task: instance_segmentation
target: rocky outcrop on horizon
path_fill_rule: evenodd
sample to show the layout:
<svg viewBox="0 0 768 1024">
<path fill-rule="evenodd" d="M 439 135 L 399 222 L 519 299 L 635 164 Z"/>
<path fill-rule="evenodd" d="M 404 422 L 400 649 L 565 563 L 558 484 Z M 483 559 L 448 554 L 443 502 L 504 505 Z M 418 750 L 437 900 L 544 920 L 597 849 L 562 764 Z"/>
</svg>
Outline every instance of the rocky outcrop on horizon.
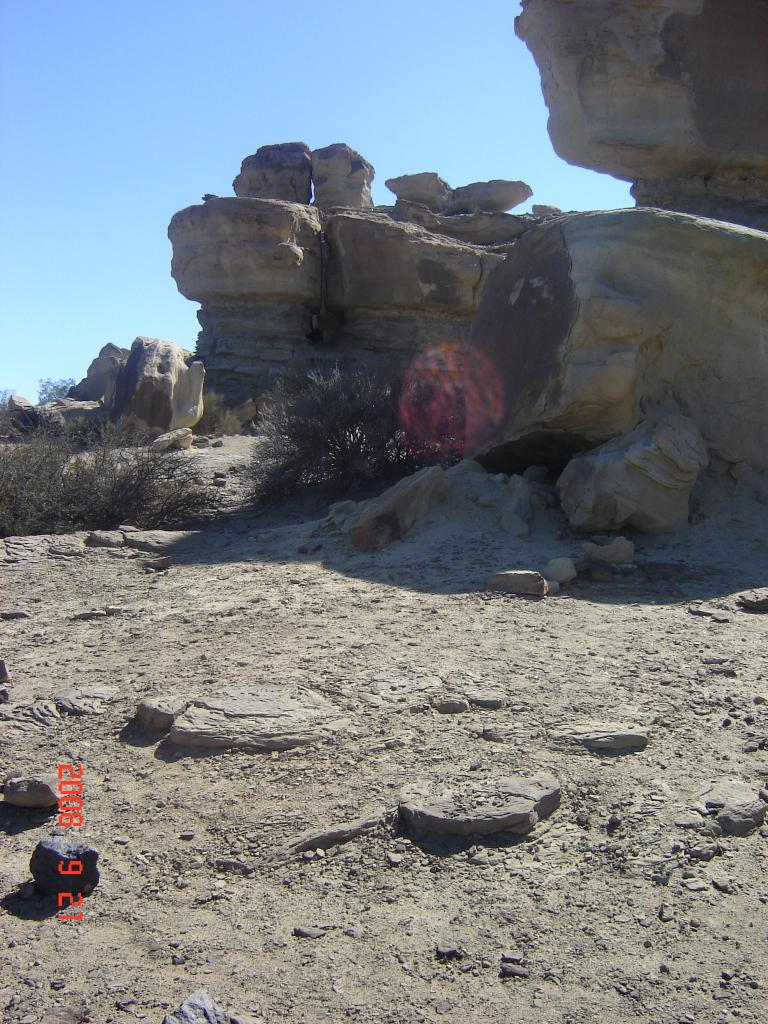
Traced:
<svg viewBox="0 0 768 1024">
<path fill-rule="evenodd" d="M 244 162 L 234 185 L 237 197 L 206 196 L 204 203 L 182 210 L 173 217 L 168 230 L 173 247 L 172 274 L 182 295 L 201 304 L 197 352 L 205 364 L 210 386 L 235 403 L 258 394 L 292 363 L 383 362 L 391 370 L 404 369 L 415 354 L 428 348 L 465 343 L 481 290 L 490 271 L 502 260 L 507 248 L 539 219 L 502 212 L 533 194 L 525 183 L 498 179 L 453 189 L 433 172 L 392 179 L 404 194 L 424 201 L 400 198 L 394 206 L 373 208 L 370 189 L 374 168 L 350 146 L 338 144 L 312 151 L 301 142 L 262 147 Z M 310 180 L 314 190 L 314 203 L 308 203 Z"/>
<path fill-rule="evenodd" d="M 748 0 L 626 0 L 523 0 L 523 12 L 516 21 L 516 31 L 532 52 L 541 73 L 544 96 L 550 111 L 549 133 L 557 153 L 567 161 L 633 182 L 632 192 L 639 205 L 657 207 L 722 219 L 764 229 L 768 228 L 768 121 L 764 113 L 768 88 L 768 5 Z"/>
</svg>

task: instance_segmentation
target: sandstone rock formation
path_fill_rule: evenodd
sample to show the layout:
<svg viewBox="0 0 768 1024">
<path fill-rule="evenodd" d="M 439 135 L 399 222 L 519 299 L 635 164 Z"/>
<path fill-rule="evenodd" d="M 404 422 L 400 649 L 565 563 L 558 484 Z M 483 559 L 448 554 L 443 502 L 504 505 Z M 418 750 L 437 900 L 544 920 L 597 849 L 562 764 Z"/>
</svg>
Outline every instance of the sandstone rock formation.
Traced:
<svg viewBox="0 0 768 1024">
<path fill-rule="evenodd" d="M 503 258 L 477 248 L 438 237 L 412 224 L 398 223 L 381 214 L 342 211 L 328 219 L 325 229 L 328 252 L 326 272 L 326 302 L 329 312 L 336 315 L 345 341 L 376 349 L 399 349 L 409 354 L 442 341 L 459 340 L 464 336 L 476 307 L 478 295 L 490 270 Z"/>
<path fill-rule="evenodd" d="M 170 742 L 176 746 L 216 749 L 240 749 L 257 752 L 289 749 L 326 740 L 349 723 L 334 705 L 322 697 L 303 688 L 264 684 L 247 687 L 229 687 L 214 696 L 194 698 L 182 713 L 175 717 L 169 735 Z"/>
<path fill-rule="evenodd" d="M 346 532 L 353 545 L 363 550 L 379 550 L 394 540 L 399 539 L 417 522 L 425 517 L 433 507 L 447 496 L 449 487 L 441 466 L 431 466 L 423 469 L 399 482 L 372 501 L 363 504 L 348 524 Z"/>
<path fill-rule="evenodd" d="M 518 216 L 506 213 L 493 213 L 478 211 L 468 214 L 443 215 L 432 212 L 426 205 L 398 198 L 394 208 L 388 213 L 394 220 L 415 223 L 431 232 L 449 237 L 468 244 L 486 246 L 507 245 L 513 242 L 538 222 L 529 215 Z"/>
<path fill-rule="evenodd" d="M 429 210 L 438 213 L 444 210 L 451 197 L 453 191 L 450 185 L 434 172 L 421 172 L 413 174 L 407 174 L 386 180 L 385 186 L 396 195 L 397 199 L 415 203 L 426 206 Z"/>
<path fill-rule="evenodd" d="M 334 207 L 369 208 L 373 205 L 370 186 L 375 174 L 374 169 L 359 153 L 342 143 L 338 143 L 313 151 L 311 155 L 315 205 L 324 210 Z"/>
<path fill-rule="evenodd" d="M 174 248 L 172 272 L 181 293 L 201 303 L 198 354 L 204 360 L 210 385 L 236 403 L 265 388 L 276 373 L 293 361 L 343 362 L 364 359 L 405 366 L 415 352 L 433 345 L 465 340 L 484 280 L 501 256 L 436 235 L 415 225 L 395 222 L 385 214 L 349 209 L 326 215 L 309 206 L 265 200 L 222 198 L 181 211 L 172 220 L 168 231 Z"/>
<path fill-rule="evenodd" d="M 97 357 L 92 361 L 87 370 L 86 377 L 69 390 L 68 398 L 80 401 L 102 401 L 107 408 L 113 404 L 117 378 L 122 368 L 128 360 L 129 350 L 108 342 L 100 351 Z"/>
<path fill-rule="evenodd" d="M 573 529 L 588 532 L 619 529 L 626 525 L 647 532 L 655 533 L 672 531 L 688 522 L 689 497 L 701 471 L 709 464 L 707 449 L 695 422 L 682 416 L 669 416 L 656 423 L 642 423 L 632 432 L 571 460 L 558 480 L 558 488 L 563 508 Z"/>
<path fill-rule="evenodd" d="M 300 142 L 261 146 L 255 154 L 243 160 L 240 173 L 233 182 L 233 188 L 236 196 L 246 198 L 272 199 L 305 204 L 311 202 L 312 182 L 312 165 L 309 147 Z"/>
<path fill-rule="evenodd" d="M 744 462 L 758 469 L 768 469 L 768 410 L 764 398 L 768 367 L 764 328 L 768 315 L 768 235 L 719 222 L 673 213 L 640 209 L 614 212 L 570 215 L 542 224 L 524 235 L 488 281 L 472 329 L 468 359 L 489 362 L 504 385 L 503 413 L 495 427 L 474 429 L 468 409 L 468 438 L 486 463 L 510 470 L 541 462 L 563 466 L 570 456 L 632 431 L 644 419 L 679 413 L 694 420 L 709 449 L 728 463 Z"/>
<path fill-rule="evenodd" d="M 139 337 L 134 341 L 127 361 L 118 378 L 111 413 L 113 419 L 132 417 L 152 428 L 168 431 L 194 426 L 203 414 L 202 390 L 205 373 L 202 362 L 193 360 L 192 354 L 171 343 L 157 339 Z"/>
<path fill-rule="evenodd" d="M 525 182 L 495 179 L 485 182 L 478 182 L 454 189 L 445 211 L 450 215 L 461 214 L 469 214 L 477 212 L 503 213 L 522 203 L 533 195 L 532 189 Z"/>
<path fill-rule="evenodd" d="M 764 115 L 768 84 L 768 5 L 757 0 L 625 0 L 523 0 L 523 11 L 516 23 L 517 32 L 530 48 L 541 71 L 543 92 L 550 111 L 549 132 L 556 150 L 565 160 L 634 182 L 633 193 L 640 205 L 669 208 L 768 229 L 768 121 Z"/>
</svg>

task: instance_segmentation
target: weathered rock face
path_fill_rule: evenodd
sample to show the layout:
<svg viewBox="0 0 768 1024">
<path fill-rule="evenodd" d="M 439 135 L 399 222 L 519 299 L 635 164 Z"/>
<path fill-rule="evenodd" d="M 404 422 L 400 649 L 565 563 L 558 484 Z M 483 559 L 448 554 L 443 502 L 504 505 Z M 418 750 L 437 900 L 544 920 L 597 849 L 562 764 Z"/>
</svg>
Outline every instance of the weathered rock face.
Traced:
<svg viewBox="0 0 768 1024">
<path fill-rule="evenodd" d="M 360 154 L 345 144 L 339 143 L 313 151 L 311 155 L 315 205 L 324 210 L 332 207 L 369 208 L 373 206 L 370 186 L 375 174 L 374 169 Z"/>
<path fill-rule="evenodd" d="M 222 198 L 176 213 L 168 229 L 173 248 L 172 274 L 182 295 L 203 304 L 198 316 L 202 329 L 198 341 L 198 353 L 205 362 L 210 386 L 237 402 L 246 399 L 293 358 L 311 357 L 315 350 L 306 340 L 312 329 L 312 316 L 320 311 L 322 300 L 321 257 L 321 219 L 319 211 L 308 206 L 267 200 Z"/>
<path fill-rule="evenodd" d="M 175 214 L 168 231 L 174 248 L 172 273 L 182 294 L 202 303 L 198 352 L 205 362 L 209 385 L 235 402 L 263 389 L 290 361 L 341 362 L 365 359 L 406 364 L 416 351 L 435 345 L 465 340 L 482 285 L 501 256 L 442 237 L 414 225 L 396 222 L 382 213 L 347 210 L 327 215 L 312 207 L 266 200 L 218 198 Z"/>
<path fill-rule="evenodd" d="M 243 159 L 240 173 L 232 183 L 236 197 L 270 199 L 306 204 L 310 203 L 312 187 L 311 180 L 312 174 L 311 151 L 303 142 L 261 146 L 254 155 Z"/>
<path fill-rule="evenodd" d="M 389 179 L 385 183 L 386 187 L 395 194 L 398 199 L 423 205 L 433 212 L 438 213 L 444 210 L 452 194 L 451 186 L 434 172 L 412 173 Z"/>
<path fill-rule="evenodd" d="M 115 398 L 111 411 L 112 418 L 116 420 L 125 417 L 135 418 L 150 427 L 168 431 L 194 426 L 203 414 L 202 390 L 205 373 L 202 362 L 194 361 L 192 354 L 169 342 L 141 337 L 134 341 L 128 359 L 117 380 Z"/>
<path fill-rule="evenodd" d="M 485 182 L 478 182 L 454 189 L 446 210 L 449 215 L 462 214 L 471 214 L 476 212 L 503 213 L 519 205 L 534 194 L 531 189 L 525 182 L 495 179 Z"/>
<path fill-rule="evenodd" d="M 605 213 L 568 215 L 528 231 L 488 281 L 472 328 L 468 360 L 488 362 L 504 386 L 503 412 L 497 428 L 480 433 L 474 429 L 468 409 L 468 438 L 484 461 L 510 469 L 544 461 L 563 465 L 571 455 L 632 431 L 641 420 L 680 412 L 695 421 L 708 447 L 726 462 L 745 462 L 758 469 L 768 468 L 768 410 L 764 398 L 768 371 L 765 326 L 768 316 L 768 234 L 688 216 L 641 209 Z"/>
<path fill-rule="evenodd" d="M 643 423 L 628 435 L 609 442 L 571 460 L 558 481 L 562 506 L 573 529 L 589 532 L 619 529 L 626 525 L 651 533 L 672 531 L 688 522 L 689 497 L 701 471 L 709 463 L 707 449 L 695 422 L 682 416 L 669 416 L 654 424 Z"/>
<path fill-rule="evenodd" d="M 663 207 L 768 229 L 768 120 L 764 115 L 768 84 L 768 4 L 760 0 L 640 0 L 525 0 L 515 28 L 532 52 L 541 72 L 543 92 L 550 111 L 549 132 L 558 154 L 571 163 L 603 171 L 635 183 L 633 193 L 640 205 Z"/>
<path fill-rule="evenodd" d="M 68 397 L 80 401 L 103 401 L 105 406 L 109 407 L 114 399 L 116 382 L 121 369 L 127 361 L 130 351 L 108 342 L 100 351 L 98 355 L 89 366 L 85 378 L 76 385 L 70 389 Z"/>
<path fill-rule="evenodd" d="M 337 331 L 344 344 L 351 342 L 374 350 L 397 349 L 410 353 L 437 343 L 464 339 L 476 306 L 479 293 L 490 270 L 500 262 L 502 257 L 434 235 L 412 224 L 394 222 L 386 216 L 345 211 L 328 218 L 325 231 L 328 248 L 326 304 L 329 312 L 339 317 Z"/>
<path fill-rule="evenodd" d="M 390 214 L 394 220 L 417 224 L 431 232 L 443 235 L 471 245 L 501 245 L 510 244 L 532 227 L 537 222 L 529 216 L 517 216 L 505 213 L 491 213 L 479 211 L 470 214 L 446 215 L 436 214 L 423 204 L 409 201 L 399 198 Z"/>
</svg>

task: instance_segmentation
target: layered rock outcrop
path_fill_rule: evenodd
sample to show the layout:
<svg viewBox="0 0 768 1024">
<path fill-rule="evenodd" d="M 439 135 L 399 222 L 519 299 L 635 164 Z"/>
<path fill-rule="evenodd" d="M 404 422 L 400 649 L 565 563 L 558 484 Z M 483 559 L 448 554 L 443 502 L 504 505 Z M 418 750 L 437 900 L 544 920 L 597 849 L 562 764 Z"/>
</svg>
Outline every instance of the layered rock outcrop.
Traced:
<svg viewBox="0 0 768 1024">
<path fill-rule="evenodd" d="M 694 421 L 710 450 L 725 461 L 768 470 L 768 407 L 764 401 L 768 367 L 765 327 L 768 315 L 768 234 L 683 214 L 638 209 L 564 216 L 528 231 L 488 281 L 471 331 L 469 359 L 489 364 L 504 386 L 502 409 L 495 427 L 472 437 L 480 456 L 509 470 L 543 460 L 564 464 L 570 456 L 633 430 L 641 420 L 679 413 Z"/>
<path fill-rule="evenodd" d="M 311 201 L 312 185 L 312 163 L 310 149 L 302 142 L 262 146 L 254 154 L 243 159 L 240 173 L 233 182 L 233 188 L 236 196 L 243 198 L 273 199 L 306 204 Z"/>
<path fill-rule="evenodd" d="M 382 361 L 390 371 L 405 368 L 417 351 L 465 341 L 485 279 L 504 254 L 493 246 L 508 246 L 538 220 L 479 210 L 466 214 L 437 214 L 424 204 L 402 200 L 394 207 L 369 208 L 373 167 L 351 148 L 340 144 L 311 152 L 302 144 L 264 147 L 246 161 L 236 182 L 237 198 L 208 196 L 203 204 L 176 213 L 168 229 L 173 246 L 172 274 L 182 294 L 200 303 L 198 351 L 209 376 L 209 385 L 236 403 L 264 389 L 290 363 Z M 458 205 L 500 206 L 531 191 L 521 183 L 493 182 L 473 184 Z M 414 175 L 404 191 L 444 206 L 463 190 L 453 190 L 435 175 Z M 315 204 L 286 200 L 296 194 L 297 168 L 301 168 L 300 193 L 306 198 L 306 160 L 310 161 Z M 270 198 L 253 197 L 259 191 Z"/>
<path fill-rule="evenodd" d="M 523 13 L 517 18 L 516 31 L 532 51 L 541 73 L 544 96 L 550 111 L 549 132 L 556 151 L 567 161 L 634 182 L 633 193 L 639 205 L 661 207 L 768 229 L 768 119 L 765 114 L 768 79 L 768 3 L 758 0 L 523 0 Z"/>
</svg>

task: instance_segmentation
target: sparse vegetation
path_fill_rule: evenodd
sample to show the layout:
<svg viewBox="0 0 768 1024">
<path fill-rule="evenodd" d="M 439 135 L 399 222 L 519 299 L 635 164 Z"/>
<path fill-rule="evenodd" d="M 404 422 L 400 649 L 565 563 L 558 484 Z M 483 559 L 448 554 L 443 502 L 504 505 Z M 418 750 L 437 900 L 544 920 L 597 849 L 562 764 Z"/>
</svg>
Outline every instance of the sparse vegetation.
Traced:
<svg viewBox="0 0 768 1024">
<path fill-rule="evenodd" d="M 56 399 L 67 397 L 70 389 L 75 386 L 76 380 L 67 378 L 58 380 L 50 379 L 41 379 L 38 383 L 38 404 L 44 404 L 53 401 Z"/>
<path fill-rule="evenodd" d="M 179 525 L 209 510 L 212 504 L 211 492 L 195 484 L 193 465 L 167 452 L 159 452 L 146 446 L 146 435 L 122 428 L 108 427 L 83 451 L 78 449 L 82 440 L 66 433 L 38 430 L 19 443 L 0 446 L 0 536 L 65 532 L 78 529 L 108 529 L 127 521 L 145 528 Z"/>
<path fill-rule="evenodd" d="M 204 415 L 195 427 L 195 433 L 205 435 L 233 435 L 242 433 L 243 424 L 241 420 L 241 413 L 226 405 L 224 398 L 219 392 L 206 390 L 203 395 L 204 403 Z"/>
<path fill-rule="evenodd" d="M 461 459 L 459 434 L 443 432 L 438 436 L 417 439 L 409 436 L 403 428 L 399 411 L 401 400 L 397 383 L 365 368 L 343 369 L 337 366 L 330 370 L 296 371 L 280 379 L 271 395 L 264 400 L 258 421 L 260 438 L 250 468 L 250 482 L 255 502 L 275 502 L 306 486 L 323 485 L 334 495 L 348 493 L 374 481 L 402 476 L 426 465 Z"/>
</svg>

